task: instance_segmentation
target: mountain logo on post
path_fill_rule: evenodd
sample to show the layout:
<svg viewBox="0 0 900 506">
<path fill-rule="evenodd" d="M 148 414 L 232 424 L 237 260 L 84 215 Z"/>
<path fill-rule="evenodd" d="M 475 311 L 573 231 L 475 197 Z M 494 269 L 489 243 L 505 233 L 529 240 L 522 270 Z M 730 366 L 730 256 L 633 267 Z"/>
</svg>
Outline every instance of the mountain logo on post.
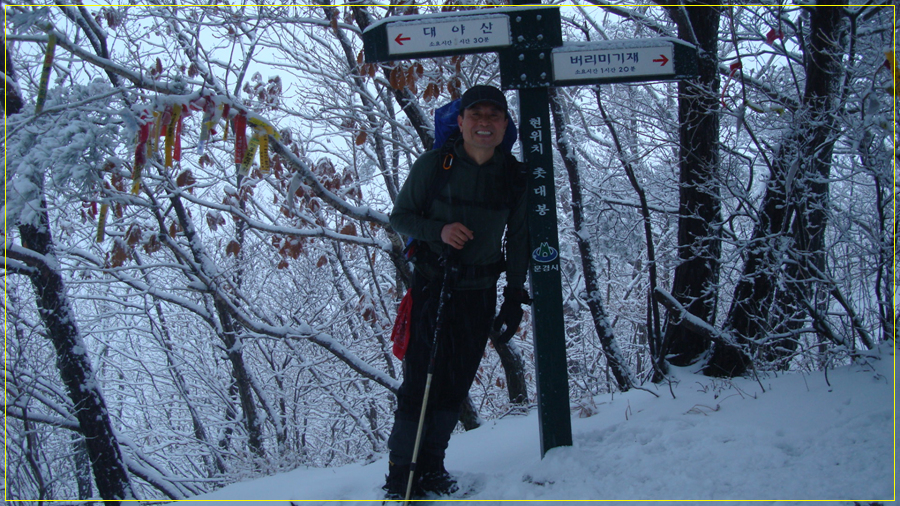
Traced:
<svg viewBox="0 0 900 506">
<path fill-rule="evenodd" d="M 545 263 L 551 262 L 557 259 L 559 255 L 558 251 L 554 248 L 550 246 L 547 242 L 543 242 L 540 246 L 533 251 L 532 257 L 536 262 Z"/>
</svg>

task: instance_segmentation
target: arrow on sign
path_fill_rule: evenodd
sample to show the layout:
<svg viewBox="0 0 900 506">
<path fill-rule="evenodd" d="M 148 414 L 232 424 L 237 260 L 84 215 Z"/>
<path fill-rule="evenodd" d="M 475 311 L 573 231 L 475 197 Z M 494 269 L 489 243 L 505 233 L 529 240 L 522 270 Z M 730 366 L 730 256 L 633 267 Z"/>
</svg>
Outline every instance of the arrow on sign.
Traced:
<svg viewBox="0 0 900 506">
<path fill-rule="evenodd" d="M 656 62 L 661 62 L 659 66 L 663 66 L 667 64 L 669 60 L 667 59 L 665 55 L 660 55 L 660 58 L 658 59 L 654 59 L 651 61 Z"/>
<path fill-rule="evenodd" d="M 411 37 L 402 37 L 403 34 L 401 32 L 395 39 L 395 40 L 399 45 L 403 45 L 403 41 L 406 41 L 411 40 Z"/>
</svg>

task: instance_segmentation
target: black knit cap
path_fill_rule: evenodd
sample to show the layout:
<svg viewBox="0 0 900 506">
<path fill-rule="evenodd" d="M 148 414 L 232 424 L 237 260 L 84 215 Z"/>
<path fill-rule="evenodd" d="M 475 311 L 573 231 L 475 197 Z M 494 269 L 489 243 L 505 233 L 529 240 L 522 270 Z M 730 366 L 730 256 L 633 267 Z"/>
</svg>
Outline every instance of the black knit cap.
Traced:
<svg viewBox="0 0 900 506">
<path fill-rule="evenodd" d="M 486 85 L 477 85 L 468 89 L 463 95 L 461 99 L 459 115 L 461 115 L 465 109 L 482 102 L 488 102 L 493 104 L 500 108 L 509 117 L 507 100 L 502 92 L 497 87 Z"/>
</svg>

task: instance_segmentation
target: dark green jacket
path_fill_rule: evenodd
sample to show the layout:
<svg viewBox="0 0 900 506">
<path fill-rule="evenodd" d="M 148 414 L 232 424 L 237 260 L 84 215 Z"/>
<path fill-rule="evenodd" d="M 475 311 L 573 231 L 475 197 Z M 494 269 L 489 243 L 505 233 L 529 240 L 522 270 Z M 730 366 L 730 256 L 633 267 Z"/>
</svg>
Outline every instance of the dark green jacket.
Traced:
<svg viewBox="0 0 900 506">
<path fill-rule="evenodd" d="M 429 189 L 437 170 L 442 170 L 438 161 L 439 150 L 427 151 L 416 160 L 394 204 L 390 219 L 392 227 L 401 234 L 420 240 L 435 253 L 439 255 L 444 247 L 440 237 L 442 228 L 449 223 L 459 222 L 473 231 L 474 238 L 466 243 L 459 256 L 463 265 L 487 266 L 503 260 L 503 237 L 506 230 L 506 273 L 508 285 L 513 288 L 523 288 L 528 266 L 528 236 L 524 187 L 519 186 L 519 191 L 510 193 L 513 182 L 506 182 L 508 175 L 504 165 L 504 154 L 498 148 L 491 160 L 479 166 L 466 154 L 460 139 L 455 146 L 455 158 L 448 181 L 433 202 L 427 202 Z M 496 285 L 496 276 L 485 275 L 474 279 L 463 279 L 456 285 L 457 289 L 485 289 Z M 431 280 L 440 273 L 433 266 L 417 264 L 416 268 Z"/>
</svg>

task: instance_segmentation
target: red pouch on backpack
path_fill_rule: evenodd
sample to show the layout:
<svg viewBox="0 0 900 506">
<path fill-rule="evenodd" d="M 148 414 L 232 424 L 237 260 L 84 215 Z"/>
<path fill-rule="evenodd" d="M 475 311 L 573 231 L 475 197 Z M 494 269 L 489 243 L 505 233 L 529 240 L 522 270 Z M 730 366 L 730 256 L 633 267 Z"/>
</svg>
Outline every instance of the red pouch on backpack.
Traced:
<svg viewBox="0 0 900 506">
<path fill-rule="evenodd" d="M 402 360 L 405 355 L 410 337 L 412 302 L 411 290 L 408 290 L 401 301 L 391 335 L 391 339 L 393 343 L 393 353 L 398 359 Z"/>
</svg>

